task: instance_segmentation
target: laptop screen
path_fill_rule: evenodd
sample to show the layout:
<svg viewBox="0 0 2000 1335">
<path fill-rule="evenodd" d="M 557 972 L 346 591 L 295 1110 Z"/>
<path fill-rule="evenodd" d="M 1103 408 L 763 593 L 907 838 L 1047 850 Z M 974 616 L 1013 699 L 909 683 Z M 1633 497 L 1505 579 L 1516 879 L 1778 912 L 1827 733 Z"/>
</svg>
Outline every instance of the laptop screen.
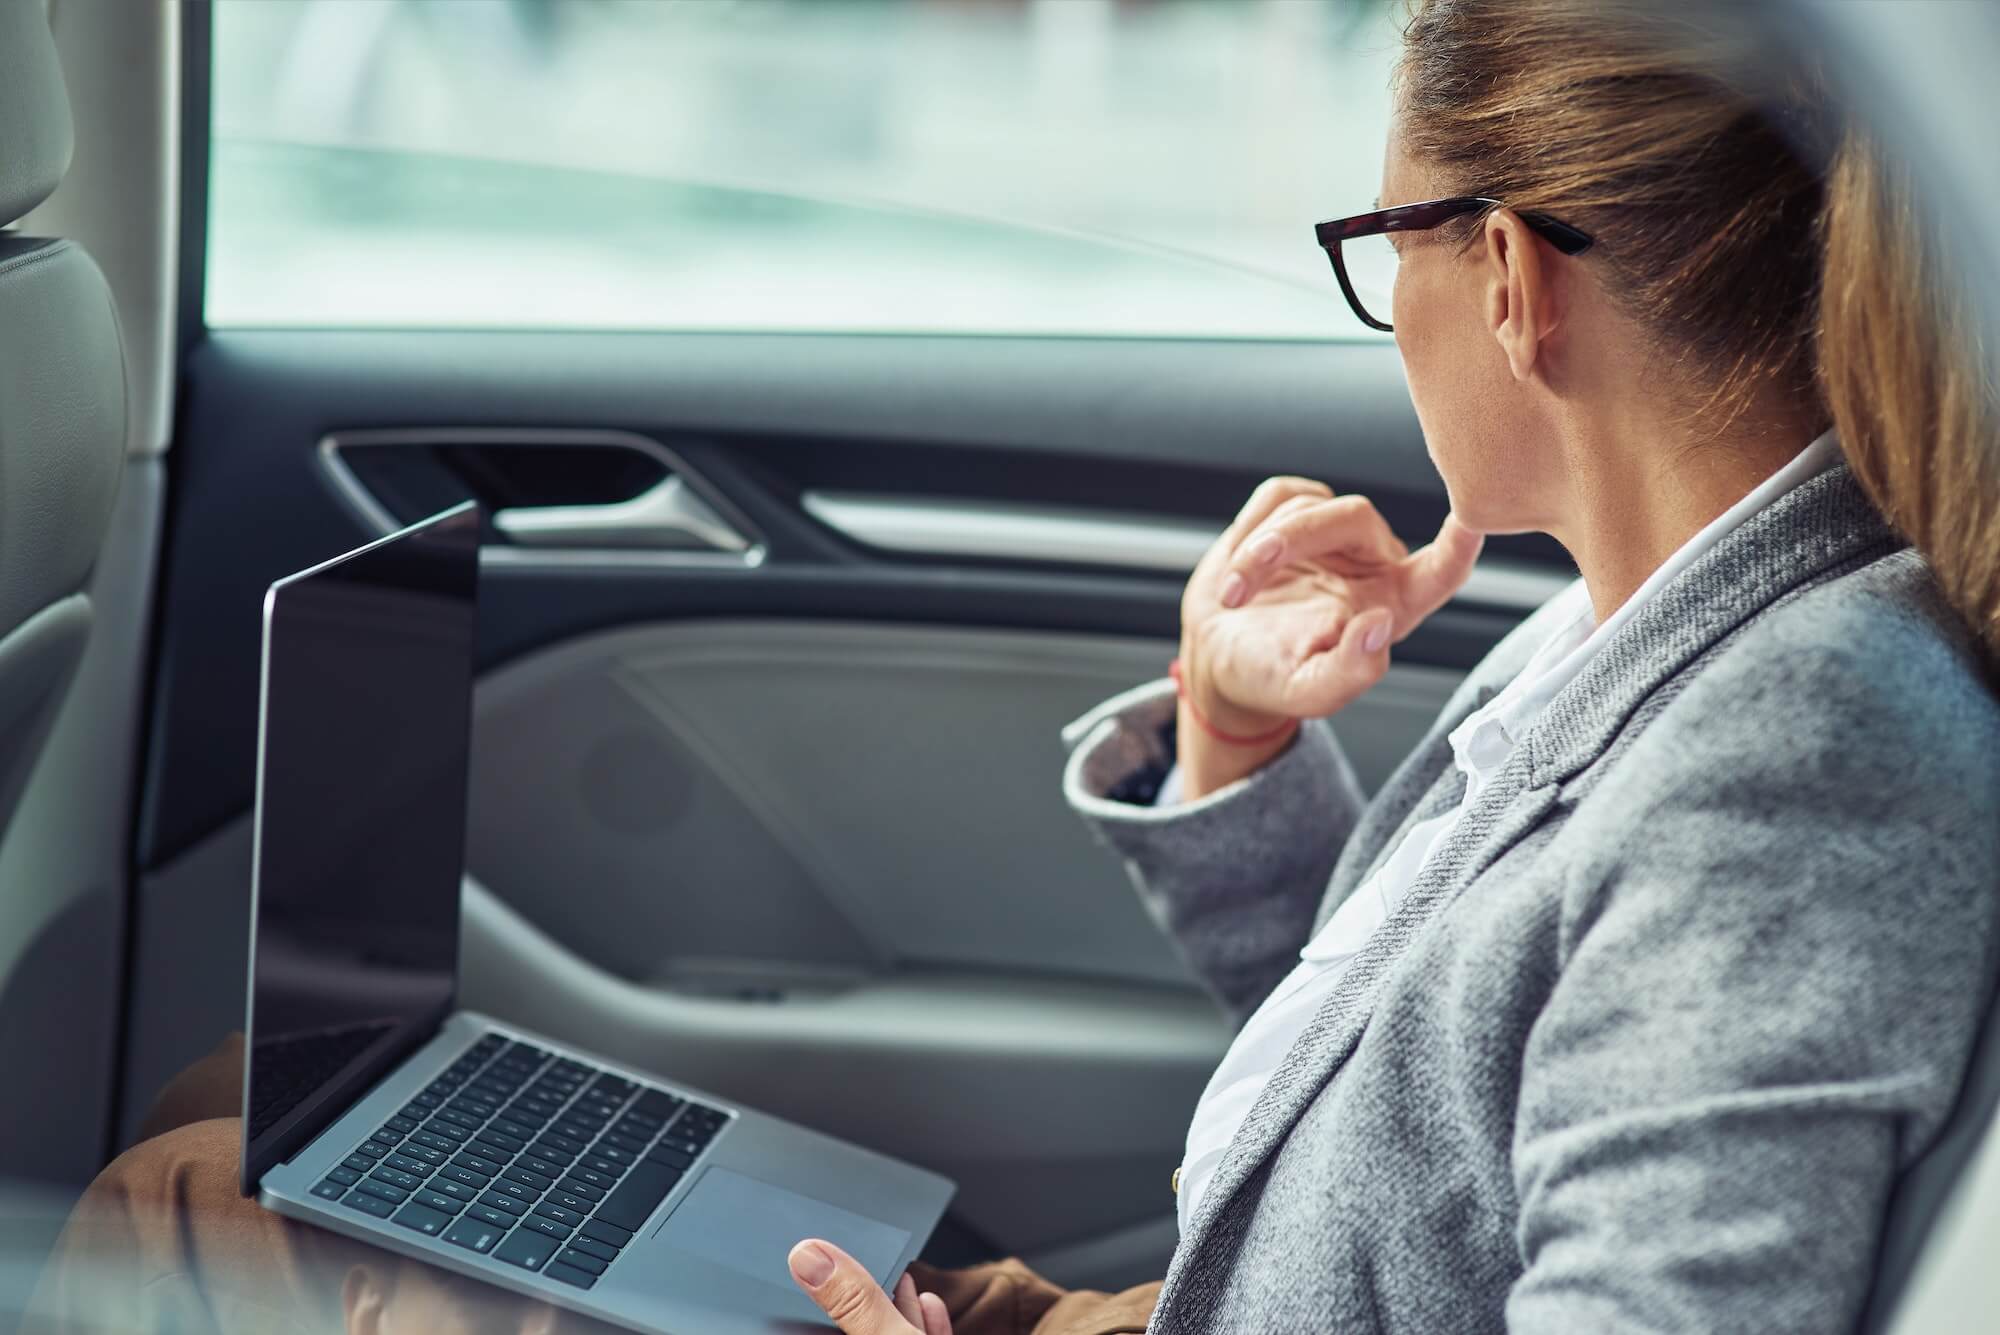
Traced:
<svg viewBox="0 0 2000 1335">
<path fill-rule="evenodd" d="M 469 503 L 271 587 L 265 602 L 244 1117 L 243 1190 L 250 1194 L 263 1174 L 311 1140 L 372 1082 L 430 1037 L 455 1000 L 465 828 L 479 528 L 477 509 Z"/>
</svg>

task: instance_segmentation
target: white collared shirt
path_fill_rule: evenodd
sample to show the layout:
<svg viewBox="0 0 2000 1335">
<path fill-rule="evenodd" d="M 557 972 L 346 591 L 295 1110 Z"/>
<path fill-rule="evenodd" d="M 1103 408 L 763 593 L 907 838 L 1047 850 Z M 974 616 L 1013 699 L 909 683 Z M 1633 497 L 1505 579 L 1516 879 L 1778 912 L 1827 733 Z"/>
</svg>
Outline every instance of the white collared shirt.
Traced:
<svg viewBox="0 0 2000 1335">
<path fill-rule="evenodd" d="M 1552 598 L 1550 612 L 1557 628 L 1501 693 L 1465 718 L 1449 735 L 1455 765 L 1465 777 L 1466 790 L 1458 807 L 1414 825 L 1382 865 L 1350 895 L 1300 952 L 1300 962 L 1274 989 L 1237 1035 L 1202 1094 L 1191 1125 L 1178 1178 L 1177 1215 L 1184 1234 L 1213 1173 L 1269 1079 L 1369 937 L 1395 911 L 1433 851 L 1446 840 L 1550 702 L 1650 598 L 1744 521 L 1839 458 L 1838 444 L 1830 429 L 1671 554 L 1612 615 L 1599 625 L 1581 579 Z M 1179 800 L 1179 772 L 1176 768 L 1161 787 L 1159 806 Z"/>
</svg>

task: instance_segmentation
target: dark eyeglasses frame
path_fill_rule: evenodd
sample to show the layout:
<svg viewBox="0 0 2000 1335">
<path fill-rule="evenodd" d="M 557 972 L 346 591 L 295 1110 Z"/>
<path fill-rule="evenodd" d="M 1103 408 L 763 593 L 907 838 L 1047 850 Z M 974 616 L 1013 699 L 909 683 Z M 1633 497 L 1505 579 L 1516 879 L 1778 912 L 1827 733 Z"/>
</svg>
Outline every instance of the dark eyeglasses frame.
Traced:
<svg viewBox="0 0 2000 1335">
<path fill-rule="evenodd" d="M 1315 225 L 1316 240 L 1328 255 L 1341 288 L 1354 313 L 1367 327 L 1393 333 L 1393 326 L 1369 315 L 1348 277 L 1341 250 L 1341 241 L 1395 232 L 1429 230 L 1466 215 L 1506 206 L 1497 199 L 1479 196 L 1458 196 L 1385 208 L 1345 218 L 1323 221 Z M 1520 211 L 1518 216 L 1533 231 L 1565 255 L 1574 256 L 1588 249 L 1595 240 L 1589 234 L 1538 211 Z"/>
</svg>

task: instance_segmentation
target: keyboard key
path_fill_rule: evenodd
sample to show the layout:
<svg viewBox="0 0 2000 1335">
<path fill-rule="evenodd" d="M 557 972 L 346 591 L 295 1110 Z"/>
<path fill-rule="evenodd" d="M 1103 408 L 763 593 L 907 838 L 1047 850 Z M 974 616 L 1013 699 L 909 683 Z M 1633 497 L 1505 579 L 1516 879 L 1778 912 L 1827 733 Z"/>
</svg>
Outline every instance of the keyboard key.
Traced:
<svg viewBox="0 0 2000 1335">
<path fill-rule="evenodd" d="M 384 1165 L 376 1168 L 369 1176 L 374 1180 L 390 1184 L 406 1191 L 414 1190 L 422 1184 L 421 1176 L 397 1170 Z"/>
<path fill-rule="evenodd" d="M 359 1181 L 364 1174 L 347 1165 L 340 1165 L 330 1170 L 327 1176 L 329 1180 L 350 1186 Z"/>
<path fill-rule="evenodd" d="M 484 1124 L 486 1119 L 448 1106 L 439 1111 L 434 1120 L 448 1122 L 470 1131 L 479 1130 Z"/>
<path fill-rule="evenodd" d="M 646 1220 L 671 1188 L 681 1179 L 678 1171 L 652 1163 L 642 1163 L 631 1172 L 597 1209 L 596 1217 L 624 1229 L 636 1231 Z"/>
<path fill-rule="evenodd" d="M 421 1110 L 427 1111 L 441 1106 L 444 1100 L 440 1097 L 427 1093 L 420 1093 L 412 1098 L 411 1105 Z M 421 1111 L 418 1115 L 424 1115 Z"/>
<path fill-rule="evenodd" d="M 566 1208 L 545 1199 L 534 1207 L 532 1215 L 552 1219 L 572 1230 L 582 1223 L 586 1213 Z"/>
<path fill-rule="evenodd" d="M 372 1177 L 355 1185 L 355 1190 L 380 1198 L 393 1204 L 399 1204 L 408 1197 L 408 1191 L 390 1184 L 376 1180 Z"/>
<path fill-rule="evenodd" d="M 602 1123 L 594 1125 L 587 1121 L 565 1117 L 552 1124 L 545 1134 L 549 1139 L 559 1137 L 583 1144 L 589 1143 L 598 1133 Z"/>
<path fill-rule="evenodd" d="M 599 1241 L 615 1248 L 621 1248 L 628 1244 L 634 1233 L 600 1218 L 591 1218 L 581 1227 L 580 1232 L 583 1236 Z"/>
<path fill-rule="evenodd" d="M 542 1272 L 545 1276 L 584 1289 L 589 1289 L 596 1281 L 596 1276 L 577 1267 L 557 1260 L 547 1265 Z"/>
<path fill-rule="evenodd" d="M 396 1119 L 391 1119 L 392 1123 L 398 1119 L 412 1123 L 412 1129 L 429 1115 L 429 1109 L 413 1102 L 401 1109 Z"/>
<path fill-rule="evenodd" d="M 443 1235 L 445 1240 L 479 1253 L 489 1252 L 506 1232 L 506 1228 L 474 1217 L 469 1213 L 465 1217 L 458 1219 Z"/>
<path fill-rule="evenodd" d="M 344 1166 L 361 1174 L 372 1171 L 376 1161 L 370 1157 L 356 1153 L 348 1156 L 343 1162 Z"/>
<path fill-rule="evenodd" d="M 486 1138 L 487 1133 L 483 1132 L 465 1145 L 462 1153 L 473 1155 L 502 1165 L 513 1157 L 514 1152 L 493 1143 Z"/>
<path fill-rule="evenodd" d="M 401 1146 L 398 1153 L 432 1166 L 445 1162 L 448 1157 L 447 1152 L 417 1143 L 414 1137 Z"/>
<path fill-rule="evenodd" d="M 391 1147 L 382 1145 L 377 1142 L 370 1140 L 357 1147 L 355 1153 L 373 1160 L 378 1160 L 386 1156 L 390 1152 Z"/>
<path fill-rule="evenodd" d="M 572 1252 L 584 1254 L 607 1263 L 620 1255 L 618 1248 L 579 1233 L 571 1242 L 565 1253 L 565 1258 L 577 1263 L 567 1254 Z"/>
<path fill-rule="evenodd" d="M 531 1202 L 524 1201 L 490 1192 L 479 1198 L 479 1204 L 502 1211 L 513 1217 L 525 1215 L 528 1211 Z"/>
<path fill-rule="evenodd" d="M 633 1106 L 636 1111 L 652 1117 L 663 1118 L 681 1106 L 681 1099 L 660 1090 L 650 1088 L 643 1091 Z"/>
<path fill-rule="evenodd" d="M 582 1168 L 606 1176 L 614 1181 L 623 1175 L 627 1166 L 597 1154 L 585 1154 L 578 1161 Z M 580 1170 L 572 1168 L 572 1175 L 583 1176 Z"/>
<path fill-rule="evenodd" d="M 454 1185 L 463 1185 L 470 1188 L 484 1190 L 492 1180 L 492 1174 L 477 1172 L 470 1168 L 454 1162 L 439 1170 L 435 1182 L 448 1182 Z"/>
<path fill-rule="evenodd" d="M 506 1170 L 502 1175 L 503 1180 L 520 1184 L 529 1188 L 538 1193 L 546 1190 L 553 1185 L 553 1178 L 528 1171 L 517 1166 Z"/>
<path fill-rule="evenodd" d="M 532 1203 L 540 1194 L 540 1190 L 503 1177 L 491 1183 L 490 1194 L 496 1194 L 528 1203 Z"/>
<path fill-rule="evenodd" d="M 447 1156 L 457 1151 L 459 1147 L 459 1142 L 436 1134 L 425 1128 L 411 1134 L 404 1146 L 404 1152 L 415 1154 L 411 1146 L 429 1148 Z"/>
<path fill-rule="evenodd" d="M 412 1201 L 447 1215 L 455 1215 L 463 1209 L 464 1201 L 429 1188 L 416 1191 Z"/>
<path fill-rule="evenodd" d="M 329 1200 L 338 1200 L 346 1193 L 347 1184 L 328 1178 L 315 1185 L 312 1189 L 313 1194 Z"/>
<path fill-rule="evenodd" d="M 607 1146 L 628 1153 L 636 1155 L 645 1150 L 648 1140 L 635 1139 L 613 1132 L 607 1132 L 598 1142 L 598 1148 L 601 1153 Z"/>
<path fill-rule="evenodd" d="M 564 1170 L 564 1166 L 528 1153 L 515 1161 L 515 1166 L 551 1177 L 560 1176 Z"/>
<path fill-rule="evenodd" d="M 451 1223 L 451 1215 L 412 1201 L 395 1214 L 393 1221 L 399 1224 L 425 1234 L 434 1236 L 445 1230 Z"/>
<path fill-rule="evenodd" d="M 516 1216 L 482 1203 L 475 1203 L 467 1206 L 465 1216 L 495 1226 L 503 1231 L 512 1227 Z"/>
<path fill-rule="evenodd" d="M 585 1198 L 567 1191 L 558 1186 L 555 1190 L 547 1194 L 543 1199 L 543 1205 L 556 1207 L 575 1212 L 579 1218 L 575 1222 L 580 1222 L 581 1217 L 590 1213 L 600 1196 L 594 1193 L 592 1198 Z"/>
<path fill-rule="evenodd" d="M 492 1254 L 497 1258 L 529 1270 L 539 1270 L 561 1246 L 558 1240 L 534 1231 L 516 1230 Z"/>
<path fill-rule="evenodd" d="M 421 1118 L 400 1114 L 389 1119 L 385 1126 L 400 1135 L 406 1135 L 417 1128 Z"/>
<path fill-rule="evenodd" d="M 489 1126 L 480 1133 L 480 1140 L 497 1148 L 508 1155 L 517 1154 L 527 1146 L 524 1139 L 497 1131 L 493 1126 Z"/>
<path fill-rule="evenodd" d="M 480 1186 L 474 1186 L 440 1177 L 430 1181 L 429 1189 L 463 1202 L 468 1202 L 476 1200 L 484 1183 L 482 1178 Z"/>
<path fill-rule="evenodd" d="M 637 1160 L 637 1154 L 600 1142 L 592 1148 L 593 1154 L 597 1157 L 622 1166 L 631 1164 Z"/>
<path fill-rule="evenodd" d="M 606 1193 L 604 1189 L 586 1184 L 572 1177 L 559 1181 L 556 1188 L 557 1192 L 580 1198 L 586 1201 L 594 1202 L 602 1199 Z"/>
<path fill-rule="evenodd" d="M 387 1218 L 396 1210 L 396 1203 L 368 1193 L 358 1187 L 343 1198 L 342 1203 L 379 1218 Z"/>
<path fill-rule="evenodd" d="M 429 1174 L 432 1170 L 433 1165 L 399 1152 L 388 1156 L 381 1161 L 382 1165 L 407 1174 L 412 1174 L 420 1178 Z"/>
<path fill-rule="evenodd" d="M 607 1265 L 607 1260 L 582 1251 L 572 1245 L 563 1249 L 557 1256 L 557 1260 L 595 1275 L 602 1274 Z"/>
<path fill-rule="evenodd" d="M 459 1112 L 476 1117 L 483 1122 L 498 1112 L 499 1107 L 497 1103 L 485 1100 L 470 1094 L 462 1094 L 447 1103 L 445 1110 Z"/>
<path fill-rule="evenodd" d="M 608 1099 L 615 1099 L 621 1102 L 632 1094 L 638 1087 L 633 1083 L 611 1074 L 607 1073 L 598 1076 L 591 1086 L 592 1091 Z"/>
<path fill-rule="evenodd" d="M 540 1158 L 566 1166 L 576 1160 L 576 1152 L 564 1149 L 543 1139 L 529 1147 L 531 1153 Z"/>
<path fill-rule="evenodd" d="M 588 1155 L 582 1163 L 567 1170 L 569 1177 L 600 1190 L 608 1190 L 615 1184 L 620 1173 L 616 1171 L 616 1165 L 611 1165 L 612 1171 L 605 1171 L 589 1165 Z"/>
<path fill-rule="evenodd" d="M 647 1157 L 647 1162 L 661 1165 L 679 1170 L 686 1170 L 693 1163 L 693 1156 L 681 1150 L 655 1148 Z"/>
<path fill-rule="evenodd" d="M 561 1223 L 548 1217 L 532 1214 L 521 1221 L 521 1228 L 531 1229 L 557 1239 L 566 1240 L 574 1230 L 572 1226 Z"/>
<path fill-rule="evenodd" d="M 433 1117 L 417 1135 L 429 1134 L 444 1138 L 456 1145 L 471 1139 L 471 1130 L 438 1117 Z M 423 1144 L 436 1146 L 430 1141 L 422 1141 Z"/>
</svg>

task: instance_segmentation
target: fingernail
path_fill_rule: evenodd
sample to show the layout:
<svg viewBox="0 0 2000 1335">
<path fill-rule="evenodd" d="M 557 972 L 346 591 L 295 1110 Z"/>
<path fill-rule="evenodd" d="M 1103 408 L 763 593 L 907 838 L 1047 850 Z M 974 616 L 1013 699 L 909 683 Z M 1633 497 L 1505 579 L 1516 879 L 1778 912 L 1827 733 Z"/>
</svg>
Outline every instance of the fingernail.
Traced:
<svg viewBox="0 0 2000 1335">
<path fill-rule="evenodd" d="M 1363 648 L 1365 652 L 1372 654 L 1381 650 L 1389 638 L 1390 628 L 1388 624 L 1384 623 L 1376 625 L 1366 634 L 1363 643 Z"/>
<path fill-rule="evenodd" d="M 1239 605 L 1243 600 L 1246 588 L 1246 582 L 1241 574 L 1232 572 L 1225 580 L 1222 588 L 1220 600 L 1223 607 L 1233 608 Z"/>
<path fill-rule="evenodd" d="M 1275 533 L 1267 533 L 1252 541 L 1245 549 L 1244 554 L 1248 560 L 1260 564 L 1265 564 L 1275 561 L 1282 551 L 1284 545 L 1282 536 Z"/>
<path fill-rule="evenodd" d="M 835 1267 L 835 1261 L 824 1249 L 813 1243 L 803 1243 L 793 1249 L 789 1259 L 791 1272 L 797 1280 L 809 1288 L 817 1288 L 831 1276 Z"/>
</svg>

